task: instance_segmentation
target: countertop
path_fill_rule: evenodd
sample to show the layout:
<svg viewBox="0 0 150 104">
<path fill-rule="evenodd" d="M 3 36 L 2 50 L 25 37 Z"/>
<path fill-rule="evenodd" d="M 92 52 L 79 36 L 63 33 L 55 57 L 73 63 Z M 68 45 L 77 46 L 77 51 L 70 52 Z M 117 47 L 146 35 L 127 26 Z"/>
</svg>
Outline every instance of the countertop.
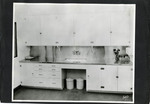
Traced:
<svg viewBox="0 0 150 104">
<path fill-rule="evenodd" d="M 22 60 L 19 62 L 24 63 L 36 63 L 49 64 L 68 64 L 81 65 L 106 65 L 119 66 L 129 66 L 133 65 L 131 61 L 129 64 L 113 64 L 99 63 L 80 63 L 66 62 L 40 62 L 36 60 Z"/>
</svg>

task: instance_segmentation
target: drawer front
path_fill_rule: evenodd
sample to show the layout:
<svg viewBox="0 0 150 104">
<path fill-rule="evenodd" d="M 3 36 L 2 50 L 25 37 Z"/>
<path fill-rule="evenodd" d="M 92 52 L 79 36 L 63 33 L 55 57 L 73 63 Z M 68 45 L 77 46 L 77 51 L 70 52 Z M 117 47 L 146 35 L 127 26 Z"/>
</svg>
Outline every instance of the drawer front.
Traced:
<svg viewBox="0 0 150 104">
<path fill-rule="evenodd" d="M 52 80 L 51 78 L 50 86 L 56 88 L 61 88 L 62 86 L 62 84 L 61 79 L 57 78 L 59 79 L 54 78 Z"/>
<path fill-rule="evenodd" d="M 42 87 L 46 87 L 44 86 L 48 83 L 46 83 L 45 78 L 33 78 L 32 81 L 32 86 Z M 50 80 L 49 79 L 49 81 L 50 81 Z"/>
<path fill-rule="evenodd" d="M 60 72 L 62 70 L 59 68 L 52 68 L 51 66 L 50 71 L 53 72 Z"/>
<path fill-rule="evenodd" d="M 32 74 L 33 77 L 42 78 L 50 78 L 51 77 L 51 73 L 46 71 L 34 71 Z"/>
<path fill-rule="evenodd" d="M 50 75 L 51 78 L 61 78 L 61 73 L 59 72 L 51 72 Z"/>
</svg>

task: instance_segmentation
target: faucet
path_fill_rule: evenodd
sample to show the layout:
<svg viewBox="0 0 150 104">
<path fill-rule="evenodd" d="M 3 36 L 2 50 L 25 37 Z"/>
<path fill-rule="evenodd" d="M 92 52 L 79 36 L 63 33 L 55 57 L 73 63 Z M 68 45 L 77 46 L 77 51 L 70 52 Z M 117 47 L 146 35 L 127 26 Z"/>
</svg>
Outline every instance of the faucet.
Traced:
<svg viewBox="0 0 150 104">
<path fill-rule="evenodd" d="M 119 53 L 120 49 L 113 49 L 113 51 L 115 55 L 115 63 L 118 63 L 119 61 Z"/>
</svg>

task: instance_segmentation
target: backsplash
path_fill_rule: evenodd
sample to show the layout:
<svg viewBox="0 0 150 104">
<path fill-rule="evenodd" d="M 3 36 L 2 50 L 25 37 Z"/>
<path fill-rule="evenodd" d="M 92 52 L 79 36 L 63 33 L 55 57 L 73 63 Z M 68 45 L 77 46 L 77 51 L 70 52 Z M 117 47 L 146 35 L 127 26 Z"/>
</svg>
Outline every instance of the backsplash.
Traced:
<svg viewBox="0 0 150 104">
<path fill-rule="evenodd" d="M 126 54 L 126 47 L 119 46 L 121 47 L 115 46 L 110 46 L 112 47 L 106 46 L 107 47 L 101 46 L 94 46 L 96 47 L 88 46 L 33 46 L 31 47 L 30 48 L 30 56 L 37 57 L 38 57 L 38 61 L 43 62 L 57 62 L 74 63 L 91 63 L 110 64 L 114 64 L 116 60 L 116 57 L 114 53 L 114 49 L 118 50 L 119 48 L 119 54 Z"/>
<path fill-rule="evenodd" d="M 78 46 L 79 47 L 74 46 L 70 47 L 72 46 L 65 46 L 61 47 L 56 47 L 55 50 L 55 61 L 58 62 L 75 62 L 79 63 L 77 62 L 82 63 L 105 63 L 104 58 L 104 47 L 94 47 L 84 46 L 86 47 Z"/>
</svg>

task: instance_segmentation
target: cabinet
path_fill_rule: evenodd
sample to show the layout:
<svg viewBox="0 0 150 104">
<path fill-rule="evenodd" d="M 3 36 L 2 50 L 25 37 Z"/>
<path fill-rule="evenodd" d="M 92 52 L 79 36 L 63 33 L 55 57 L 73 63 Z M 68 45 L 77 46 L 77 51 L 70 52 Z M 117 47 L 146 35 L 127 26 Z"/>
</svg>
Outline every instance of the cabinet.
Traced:
<svg viewBox="0 0 150 104">
<path fill-rule="evenodd" d="M 86 75 L 87 83 L 86 88 L 87 86 L 87 91 L 91 90 L 89 91 L 93 90 L 91 91 L 95 90 L 99 90 L 100 86 L 100 77 L 99 68 L 93 68 L 95 67 L 91 68 L 93 67 L 86 69 Z"/>
<path fill-rule="evenodd" d="M 117 91 L 117 67 L 113 66 L 115 67 L 111 66 L 95 66 L 91 67 L 91 68 L 87 70 L 87 91 L 91 91 L 89 90 L 94 91 L 94 90 L 97 91 Z"/>
<path fill-rule="evenodd" d="M 130 16 L 130 12 L 128 11 L 115 11 L 111 13 L 111 19 L 110 23 L 111 27 L 111 31 L 110 29 L 111 35 L 110 33 L 111 37 L 110 36 L 111 40 L 110 38 L 111 42 L 111 45 L 118 46 L 118 45 L 121 46 L 126 46 L 130 45 L 131 41 L 130 43 L 130 36 L 134 34 L 131 34 L 132 30 L 130 29 L 133 29 L 129 26 L 132 26 L 130 19 L 131 18 Z"/>
<path fill-rule="evenodd" d="M 133 24 L 134 19 L 132 13 L 133 11 L 130 7 L 120 8 L 116 7 L 112 8 L 107 7 L 105 8 L 102 6 L 88 6 L 90 7 L 79 6 L 77 9 L 75 5 L 71 6 L 72 9 L 68 9 L 62 5 L 56 6 L 57 5 L 53 6 L 50 6 L 49 10 L 42 13 L 31 15 L 32 13 L 27 14 L 30 16 L 23 17 L 21 20 L 17 20 L 19 21 L 18 27 L 19 35 L 21 35 L 23 42 L 27 45 L 48 45 L 69 46 L 75 46 L 73 45 L 85 46 L 129 46 L 131 42 L 130 38 L 133 34 Z M 65 11 L 61 11 L 62 8 Z"/>
<path fill-rule="evenodd" d="M 73 34 L 73 15 L 58 14 L 56 15 L 52 14 L 54 15 L 44 16 L 42 16 L 41 23 L 42 35 L 41 40 L 42 38 L 42 45 L 54 45 L 58 46 L 62 45 L 63 46 L 67 46 L 74 45 Z"/>
<path fill-rule="evenodd" d="M 104 67 L 100 67 L 100 72 L 99 72 L 101 76 L 101 79 L 100 90 L 105 91 L 117 91 L 117 67 L 115 66 L 106 66 Z"/>
<path fill-rule="evenodd" d="M 23 63 L 21 64 L 20 65 L 21 72 L 22 74 L 21 81 L 21 85 L 24 86 L 42 87 L 52 88 L 57 89 L 63 89 L 63 85 L 62 72 L 60 68 L 61 67 L 56 67 L 54 64 L 54 66 L 46 64 L 35 64 L 27 63 Z"/>
<path fill-rule="evenodd" d="M 87 70 L 87 91 L 101 91 L 118 92 L 132 92 L 133 88 L 132 87 L 133 80 L 133 76 L 132 78 L 133 74 L 132 67 L 130 66 L 92 66 L 88 69 Z"/>
<path fill-rule="evenodd" d="M 31 46 L 37 45 L 41 45 L 41 34 L 40 21 L 40 17 L 36 16 L 28 16 L 24 17 L 20 18 L 20 19 L 17 23 L 18 36 L 18 40 L 20 40 L 23 44 L 28 45 L 33 45 Z"/>
<path fill-rule="evenodd" d="M 133 86 L 132 88 L 133 84 L 133 79 L 132 81 L 133 77 L 133 68 L 130 66 L 118 66 L 118 78 L 119 76 L 118 81 L 118 91 L 132 92 L 131 91 L 133 90 Z"/>
<path fill-rule="evenodd" d="M 75 31 L 74 29 L 75 37 L 75 45 L 92 46 L 99 46 L 110 45 L 110 21 L 109 17 L 110 17 L 108 13 L 106 12 L 101 12 L 103 13 L 91 14 L 90 13 L 84 14 L 74 15 L 74 23 Z"/>
</svg>

